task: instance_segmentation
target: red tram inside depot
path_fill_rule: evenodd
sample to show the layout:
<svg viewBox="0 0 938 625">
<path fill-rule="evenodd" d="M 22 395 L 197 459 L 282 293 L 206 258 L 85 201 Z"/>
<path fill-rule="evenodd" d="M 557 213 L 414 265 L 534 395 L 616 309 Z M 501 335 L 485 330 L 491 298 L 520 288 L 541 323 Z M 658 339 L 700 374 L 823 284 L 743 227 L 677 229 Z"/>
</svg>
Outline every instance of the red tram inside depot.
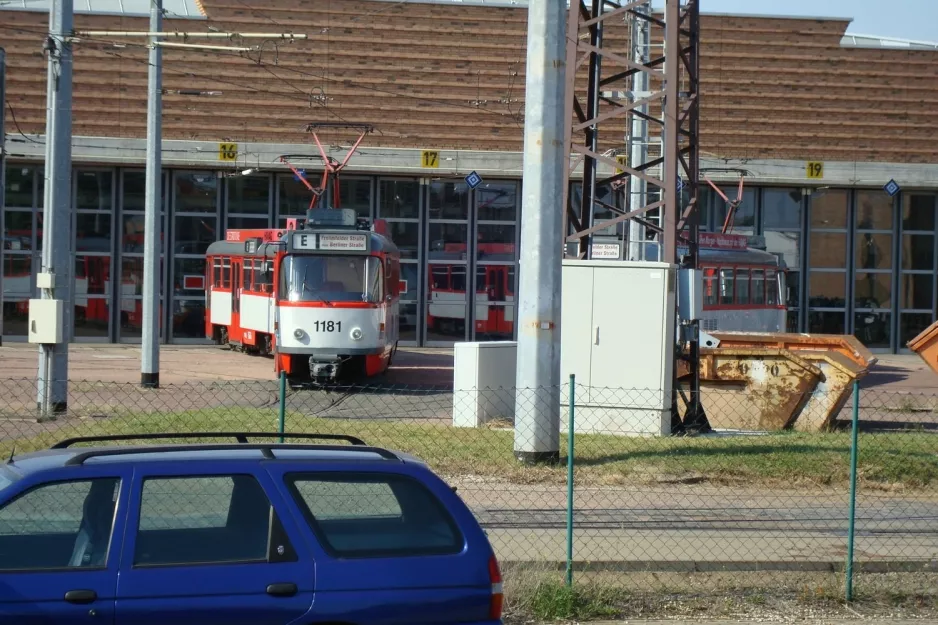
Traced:
<svg viewBox="0 0 938 625">
<path fill-rule="evenodd" d="M 375 376 L 386 371 L 397 349 L 399 330 L 400 253 L 387 234 L 386 224 L 380 219 L 369 225 L 349 209 L 310 209 L 306 221 L 289 220 L 286 229 L 258 230 L 228 230 L 225 239 L 208 247 L 206 267 L 206 336 L 214 341 L 248 353 L 274 356 L 276 373 L 283 371 L 293 384 Z"/>
<path fill-rule="evenodd" d="M 477 253 L 489 263 L 499 262 L 507 264 L 480 264 L 475 267 L 475 331 L 480 334 L 511 336 L 514 328 L 514 311 L 515 289 L 514 244 L 494 243 L 478 243 Z M 470 288 L 466 267 L 461 265 L 432 264 L 429 271 L 428 292 L 427 325 L 429 329 L 448 335 L 460 335 L 464 333 L 467 312 L 466 295 Z M 440 248 L 433 251 L 433 260 L 464 259 L 468 246 L 464 243 L 441 243 Z M 508 305 L 490 305 L 503 302 Z"/>
<path fill-rule="evenodd" d="M 784 264 L 777 255 L 765 251 L 761 237 L 701 232 L 699 236 L 699 267 L 703 273 L 703 315 L 701 321 L 701 330 L 708 331 L 787 332 L 786 277 Z"/>
</svg>

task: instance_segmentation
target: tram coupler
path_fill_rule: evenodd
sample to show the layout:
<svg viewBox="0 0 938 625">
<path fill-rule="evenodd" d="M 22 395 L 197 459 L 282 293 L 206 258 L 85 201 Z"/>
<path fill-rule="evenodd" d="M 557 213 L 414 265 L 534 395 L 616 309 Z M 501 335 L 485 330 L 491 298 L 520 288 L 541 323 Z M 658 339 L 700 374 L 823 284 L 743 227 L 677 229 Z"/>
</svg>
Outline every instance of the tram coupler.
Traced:
<svg viewBox="0 0 938 625">
<path fill-rule="evenodd" d="M 318 382 L 334 382 L 337 380 L 340 362 L 337 358 L 330 358 L 326 359 L 318 356 L 311 356 L 309 359 L 309 370 L 311 379 Z"/>
</svg>

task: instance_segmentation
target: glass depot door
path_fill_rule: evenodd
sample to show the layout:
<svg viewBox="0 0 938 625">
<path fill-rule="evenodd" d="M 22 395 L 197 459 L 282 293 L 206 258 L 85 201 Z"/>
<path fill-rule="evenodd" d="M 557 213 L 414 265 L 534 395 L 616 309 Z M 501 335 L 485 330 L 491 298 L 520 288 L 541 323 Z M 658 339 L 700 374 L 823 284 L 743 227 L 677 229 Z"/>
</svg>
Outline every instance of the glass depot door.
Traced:
<svg viewBox="0 0 938 625">
<path fill-rule="evenodd" d="M 516 181 L 498 181 L 484 182 L 472 191 L 463 180 L 433 180 L 426 186 L 427 210 L 425 249 L 424 340 L 426 346 L 449 346 L 458 341 L 478 341 L 511 340 L 515 335 L 516 299 L 518 268 L 517 257 L 520 209 L 519 186 Z"/>
</svg>

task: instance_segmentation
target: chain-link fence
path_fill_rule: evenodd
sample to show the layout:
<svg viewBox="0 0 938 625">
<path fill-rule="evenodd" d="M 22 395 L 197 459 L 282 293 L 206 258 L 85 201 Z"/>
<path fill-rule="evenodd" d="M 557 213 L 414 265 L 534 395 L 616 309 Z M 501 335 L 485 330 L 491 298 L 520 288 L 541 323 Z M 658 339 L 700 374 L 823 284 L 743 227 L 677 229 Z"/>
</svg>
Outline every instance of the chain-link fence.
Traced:
<svg viewBox="0 0 938 625">
<path fill-rule="evenodd" d="M 279 432 L 343 434 L 421 458 L 454 487 L 478 517 L 506 571 L 507 587 L 536 586 L 549 577 L 563 587 L 564 571 L 571 570 L 574 587 L 616 585 L 634 608 L 653 595 L 696 600 L 704 596 L 745 597 L 754 602 L 783 593 L 801 599 L 841 601 L 847 593 L 934 605 L 938 594 L 938 397 L 870 389 L 831 397 L 802 398 L 797 412 L 822 411 L 811 431 L 764 415 L 779 407 L 734 389 L 705 389 L 704 404 L 713 431 L 675 437 L 671 414 L 672 399 L 655 390 L 574 387 L 572 406 L 569 388 L 458 390 L 427 386 L 364 386 L 282 390 L 277 381 L 166 385 L 156 390 L 118 383 L 70 382 L 63 411 L 50 418 L 39 417 L 36 380 L 0 380 L 0 452 L 4 457 L 44 448 L 68 437 L 105 434 L 235 432 Z M 536 464 L 520 462 L 518 456 L 547 460 Z"/>
</svg>

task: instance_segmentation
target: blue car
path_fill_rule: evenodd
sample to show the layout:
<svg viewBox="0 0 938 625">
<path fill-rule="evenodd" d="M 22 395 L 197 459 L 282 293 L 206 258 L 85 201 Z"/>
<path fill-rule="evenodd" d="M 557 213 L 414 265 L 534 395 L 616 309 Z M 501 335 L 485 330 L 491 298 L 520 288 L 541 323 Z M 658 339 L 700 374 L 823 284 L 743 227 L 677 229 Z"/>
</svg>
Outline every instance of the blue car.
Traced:
<svg viewBox="0 0 938 625">
<path fill-rule="evenodd" d="M 422 462 L 407 455 L 365 445 L 358 438 L 332 435 L 286 435 L 289 439 L 326 440 L 322 443 L 252 443 L 281 434 L 204 433 L 88 437 L 65 440 L 49 449 L 0 460 L 0 622 L 21 625 L 230 625 L 501 624 L 502 605 L 501 574 L 489 541 L 463 500 Z M 187 442 L 159 445 L 155 441 L 194 438 L 231 439 L 227 444 Z"/>
</svg>

